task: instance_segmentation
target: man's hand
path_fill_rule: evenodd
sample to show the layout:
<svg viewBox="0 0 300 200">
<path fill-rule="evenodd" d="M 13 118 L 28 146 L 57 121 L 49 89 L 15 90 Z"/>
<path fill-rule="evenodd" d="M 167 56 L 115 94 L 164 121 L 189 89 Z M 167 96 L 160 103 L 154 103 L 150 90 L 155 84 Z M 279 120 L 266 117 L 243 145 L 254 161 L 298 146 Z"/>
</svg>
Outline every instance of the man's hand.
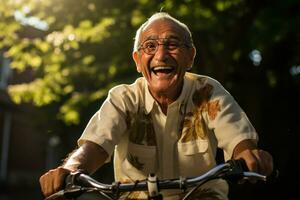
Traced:
<svg viewBox="0 0 300 200">
<path fill-rule="evenodd" d="M 65 177 L 70 173 L 70 170 L 64 168 L 60 166 L 60 167 L 50 170 L 41 176 L 39 180 L 40 184 L 41 190 L 44 196 L 47 197 L 56 192 L 62 189 L 64 184 Z"/>
<path fill-rule="evenodd" d="M 271 155 L 266 151 L 259 149 L 255 149 L 251 150 L 247 149 L 238 154 L 237 157 L 234 159 L 240 159 L 240 158 L 244 159 L 246 163 L 249 170 L 250 171 L 256 172 L 265 175 L 269 175 L 272 173 L 273 169 L 273 160 Z"/>
<path fill-rule="evenodd" d="M 266 151 L 257 148 L 257 147 L 254 141 L 250 140 L 244 140 L 237 145 L 234 151 L 233 158 L 234 159 L 244 159 L 246 163 L 249 170 L 250 171 L 256 172 L 265 175 L 269 175 L 272 173 L 273 169 L 273 159 L 271 155 L 271 154 Z"/>
<path fill-rule="evenodd" d="M 108 155 L 104 149 L 96 143 L 88 141 L 85 141 L 85 143 L 77 149 L 73 151 L 65 161 L 64 165 L 49 171 L 40 177 L 40 184 L 42 192 L 46 197 L 62 189 L 64 182 L 65 177 L 71 172 L 81 169 L 85 170 L 88 173 L 94 173 L 99 167 L 103 165 L 105 161 L 108 157 Z"/>
</svg>

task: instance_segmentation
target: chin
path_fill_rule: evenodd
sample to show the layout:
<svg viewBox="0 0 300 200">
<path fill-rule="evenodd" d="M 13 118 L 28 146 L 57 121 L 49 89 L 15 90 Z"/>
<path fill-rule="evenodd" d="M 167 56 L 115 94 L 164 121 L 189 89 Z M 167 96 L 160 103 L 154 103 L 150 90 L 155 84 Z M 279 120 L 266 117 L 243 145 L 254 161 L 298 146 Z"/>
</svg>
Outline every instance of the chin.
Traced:
<svg viewBox="0 0 300 200">
<path fill-rule="evenodd" d="M 175 87 L 168 86 L 167 87 L 163 87 L 157 88 L 154 90 L 155 92 L 161 95 L 166 95 L 175 89 L 173 88 Z"/>
</svg>

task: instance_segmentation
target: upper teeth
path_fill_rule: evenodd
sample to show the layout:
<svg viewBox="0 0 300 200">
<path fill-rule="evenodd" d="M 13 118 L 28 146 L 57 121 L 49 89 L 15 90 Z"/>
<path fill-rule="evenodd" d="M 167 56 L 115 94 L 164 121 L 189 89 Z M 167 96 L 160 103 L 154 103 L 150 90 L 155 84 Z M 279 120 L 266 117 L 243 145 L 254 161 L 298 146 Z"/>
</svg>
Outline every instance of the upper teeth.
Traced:
<svg viewBox="0 0 300 200">
<path fill-rule="evenodd" d="M 169 66 L 158 66 L 160 67 L 155 67 L 151 70 L 156 70 L 154 71 L 159 70 L 172 70 L 173 68 Z"/>
</svg>

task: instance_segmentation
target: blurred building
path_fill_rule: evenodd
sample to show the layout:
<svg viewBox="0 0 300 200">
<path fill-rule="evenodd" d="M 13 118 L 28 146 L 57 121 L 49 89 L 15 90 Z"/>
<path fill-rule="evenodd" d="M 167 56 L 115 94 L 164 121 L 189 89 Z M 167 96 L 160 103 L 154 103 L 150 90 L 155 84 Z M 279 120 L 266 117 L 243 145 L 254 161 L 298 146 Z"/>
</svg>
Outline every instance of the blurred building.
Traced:
<svg viewBox="0 0 300 200">
<path fill-rule="evenodd" d="M 11 70 L 9 60 L 1 55 L 0 51 L 0 153 L 1 157 L 0 164 L 0 199 L 23 199 L 25 194 L 30 199 L 34 199 L 34 197 L 40 195 L 38 189 L 38 179 L 40 175 L 45 168 L 45 146 L 47 143 L 45 136 L 40 133 L 34 122 L 36 118 L 35 114 L 36 112 L 34 107 L 29 105 L 17 105 L 12 102 L 7 92 L 8 83 L 18 82 L 32 77 L 31 72 L 26 72 L 20 76 L 14 76 L 13 70 Z"/>
</svg>

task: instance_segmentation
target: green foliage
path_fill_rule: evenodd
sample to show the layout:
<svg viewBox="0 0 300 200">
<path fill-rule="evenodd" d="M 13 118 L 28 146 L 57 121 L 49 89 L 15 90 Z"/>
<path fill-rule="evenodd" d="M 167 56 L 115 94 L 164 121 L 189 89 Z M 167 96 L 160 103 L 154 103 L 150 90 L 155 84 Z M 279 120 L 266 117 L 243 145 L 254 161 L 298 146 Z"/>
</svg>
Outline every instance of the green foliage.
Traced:
<svg viewBox="0 0 300 200">
<path fill-rule="evenodd" d="M 0 49 L 4 49 L 4 55 L 11 59 L 11 67 L 18 73 L 30 70 L 34 75 L 33 81 L 9 85 L 9 92 L 12 98 L 16 103 L 31 102 L 38 106 L 57 105 L 57 118 L 68 124 L 79 124 L 91 115 L 83 116 L 84 110 L 96 110 L 106 95 L 111 86 L 121 83 L 129 83 L 137 77 L 134 64 L 131 58 L 131 53 L 136 29 L 152 14 L 161 10 L 170 13 L 190 26 L 197 49 L 197 57 L 193 71 L 208 74 L 229 85 L 233 86 L 231 77 L 236 75 L 240 76 L 245 71 L 255 74 L 255 69 L 248 57 L 249 52 L 258 48 L 263 54 L 262 77 L 270 81 L 265 86 L 274 88 L 279 82 L 279 74 L 273 66 L 274 60 L 272 53 L 274 48 L 290 38 L 296 38 L 299 30 L 299 14 L 293 9 L 293 5 L 299 5 L 296 0 L 282 1 L 269 3 L 264 1 L 220 0 L 215 1 L 169 0 L 160 1 L 140 0 L 131 1 L 85 0 L 76 1 L 72 0 L 0 0 Z M 281 64 L 286 67 L 300 61 L 293 50 Z M 41 30 L 34 21 L 43 25 Z"/>
</svg>

